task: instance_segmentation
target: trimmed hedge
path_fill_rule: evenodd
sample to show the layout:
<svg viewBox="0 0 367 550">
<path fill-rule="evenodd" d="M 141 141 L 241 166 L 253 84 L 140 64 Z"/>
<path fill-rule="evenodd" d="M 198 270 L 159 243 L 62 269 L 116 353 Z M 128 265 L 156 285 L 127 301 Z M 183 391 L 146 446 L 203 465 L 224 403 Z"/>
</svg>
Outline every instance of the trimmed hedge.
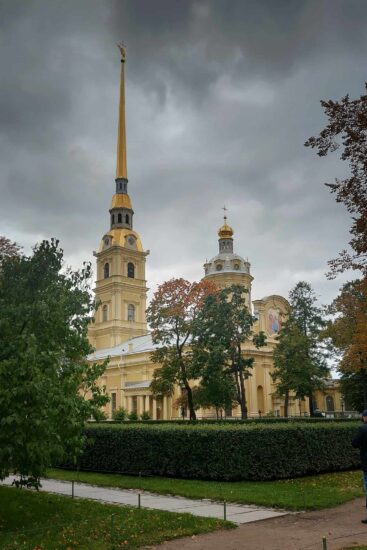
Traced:
<svg viewBox="0 0 367 550">
<path fill-rule="evenodd" d="M 260 425 L 190 425 L 149 425 L 145 424 L 101 426 L 89 427 L 85 429 L 86 441 L 85 450 L 78 465 L 81 470 L 87 470 L 138 475 L 152 475 L 202 479 L 225 480 L 268 480 L 294 477 L 317 473 L 350 469 L 359 467 L 359 454 L 351 445 L 351 439 L 359 423 L 352 421 L 340 423 L 334 422 L 307 424 L 303 423 Z M 64 463 L 62 467 L 72 466 Z"/>
<path fill-rule="evenodd" d="M 354 418 L 343 417 L 335 418 L 331 418 L 308 416 L 290 416 L 286 418 L 285 416 L 268 417 L 247 418 L 247 420 L 242 420 L 242 418 L 225 418 L 221 419 L 211 418 L 205 418 L 198 420 L 184 420 L 177 418 L 170 420 L 123 420 L 122 422 L 115 420 L 104 420 L 96 422 L 92 420 L 88 422 L 88 426 L 112 426 L 115 424 L 127 424 L 130 426 L 143 423 L 146 427 L 147 422 L 151 425 L 166 425 L 197 426 L 205 424 L 214 425 L 212 424 L 232 426 L 255 424 L 284 424 L 306 422 L 310 423 L 317 422 L 355 422 L 360 417 Z"/>
</svg>

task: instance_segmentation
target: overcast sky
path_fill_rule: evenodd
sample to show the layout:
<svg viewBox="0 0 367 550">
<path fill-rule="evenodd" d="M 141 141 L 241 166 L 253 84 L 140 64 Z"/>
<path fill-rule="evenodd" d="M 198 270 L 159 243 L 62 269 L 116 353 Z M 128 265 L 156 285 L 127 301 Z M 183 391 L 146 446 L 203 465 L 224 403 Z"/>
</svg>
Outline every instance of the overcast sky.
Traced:
<svg viewBox="0 0 367 550">
<path fill-rule="evenodd" d="M 348 241 L 349 218 L 344 208 L 336 203 L 323 183 L 343 174 L 346 169 L 335 154 L 323 160 L 303 145 L 307 138 L 318 133 L 326 123 L 319 99 L 338 99 L 347 93 L 354 97 L 361 95 L 366 78 L 367 30 L 367 2 L 363 0 L 225 0 L 196 1 L 174 0 L 39 0 L 0 0 L 0 164 L 1 168 L 0 232 L 27 248 L 44 238 L 58 237 L 65 251 L 67 261 L 76 267 L 84 260 L 94 261 L 92 254 L 109 225 L 108 207 L 114 190 L 120 62 L 116 42 L 122 40 L 127 44 L 126 81 L 127 139 L 129 191 L 135 211 L 134 229 L 139 232 L 145 249 L 150 249 L 146 270 L 150 288 L 175 275 L 198 281 L 203 275 L 203 262 L 217 253 L 217 231 L 222 222 L 222 205 L 227 205 L 229 222 L 235 232 L 235 251 L 252 263 L 254 300 L 273 293 L 286 296 L 298 280 L 309 280 L 323 304 L 333 299 L 344 278 L 331 282 L 326 280 L 327 260 L 335 257 Z"/>
</svg>

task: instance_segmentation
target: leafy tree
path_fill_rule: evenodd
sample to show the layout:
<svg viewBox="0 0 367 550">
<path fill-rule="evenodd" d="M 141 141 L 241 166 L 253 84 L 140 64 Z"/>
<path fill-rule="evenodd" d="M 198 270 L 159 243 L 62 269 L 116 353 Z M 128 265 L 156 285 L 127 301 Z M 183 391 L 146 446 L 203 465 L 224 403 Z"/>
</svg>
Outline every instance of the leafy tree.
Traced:
<svg viewBox="0 0 367 550">
<path fill-rule="evenodd" d="M 13 242 L 4 236 L 0 236 L 0 267 L 4 260 L 13 258 L 19 256 L 21 251 L 21 247 L 15 242 Z"/>
<path fill-rule="evenodd" d="M 361 95 L 358 99 L 352 100 L 347 95 L 339 101 L 320 101 L 328 120 L 328 124 L 320 133 L 318 137 L 310 137 L 305 145 L 316 149 L 320 158 L 341 148 L 340 158 L 348 163 L 350 168 L 350 175 L 343 179 L 335 179 L 334 183 L 326 184 L 336 196 L 336 201 L 345 205 L 353 220 L 350 230 L 351 237 L 350 244 L 352 252 L 343 249 L 338 258 L 330 261 L 331 272 L 329 276 L 333 278 L 337 273 L 350 269 L 361 270 L 366 277 L 367 273 L 367 123 L 367 95 Z"/>
<path fill-rule="evenodd" d="M 152 354 L 152 361 L 161 365 L 154 371 L 151 389 L 154 395 L 172 395 L 176 384 L 185 389 L 187 396 L 188 407 L 191 421 L 196 419 L 191 382 L 197 377 L 193 369 L 192 356 L 189 346 L 191 341 L 194 323 L 206 296 L 216 291 L 216 286 L 208 281 L 192 282 L 182 279 L 172 279 L 159 286 L 147 311 L 147 319 L 152 330 L 152 337 L 153 343 L 159 346 Z"/>
<path fill-rule="evenodd" d="M 195 395 L 195 403 L 204 408 L 208 408 L 215 407 L 217 419 L 222 416 L 223 411 L 231 410 L 236 401 L 236 394 L 233 376 L 231 374 L 228 369 L 223 369 L 223 365 L 211 356 L 208 361 L 207 367 L 204 371 Z"/>
<path fill-rule="evenodd" d="M 346 395 L 348 394 L 347 387 L 348 381 L 354 386 L 358 380 L 360 382 L 364 408 L 367 408 L 367 278 L 347 283 L 343 286 L 339 295 L 333 302 L 328 311 L 335 316 L 333 320 L 329 322 L 324 334 L 331 339 L 332 344 L 341 355 L 341 359 L 339 363 L 339 369 L 341 373 L 345 375 L 343 379 L 343 390 Z M 350 376 L 353 374 L 357 376 Z"/>
<path fill-rule="evenodd" d="M 96 382 L 103 373 L 107 364 L 89 365 L 86 356 L 92 351 L 87 338 L 87 328 L 94 305 L 89 289 L 90 271 L 89 264 L 77 272 L 63 267 L 63 252 L 54 239 L 36 246 L 30 256 L 8 255 L 3 257 L 0 275 L 0 479 L 12 472 L 20 474 L 22 483 L 32 482 L 38 488 L 40 477 L 50 465 L 67 457 L 77 457 L 83 446 L 82 432 L 85 421 L 107 402 L 107 398 Z"/>
<path fill-rule="evenodd" d="M 314 390 L 323 386 L 323 380 L 328 376 L 329 372 L 327 364 L 327 353 L 320 336 L 326 324 L 322 310 L 317 304 L 317 299 L 311 286 L 308 282 L 301 281 L 290 291 L 289 298 L 291 309 L 290 318 L 298 327 L 300 331 L 308 341 L 307 358 L 303 364 L 308 365 L 308 371 L 303 374 L 308 378 L 308 387 L 303 389 L 304 393 L 309 399 L 310 414 L 313 415 L 313 394 Z"/>
<path fill-rule="evenodd" d="M 271 375 L 274 381 L 277 385 L 277 394 L 284 398 L 284 416 L 288 417 L 289 397 L 291 392 L 295 392 L 296 398 L 303 399 L 310 392 L 310 380 L 312 377 L 313 365 L 310 356 L 309 340 L 296 323 L 292 319 L 288 319 L 284 324 L 280 333 L 277 338 L 278 342 L 273 354 L 274 369 Z"/>
<path fill-rule="evenodd" d="M 366 382 L 365 377 L 366 379 L 365 373 L 357 372 L 346 372 L 342 374 L 339 380 L 340 387 L 340 391 L 343 397 L 345 406 L 345 410 L 353 410 L 362 412 L 365 408 L 364 401 L 365 403 L 364 390 Z"/>
<path fill-rule="evenodd" d="M 194 330 L 194 338 L 192 347 L 195 367 L 202 378 L 202 387 L 206 389 L 212 400 L 212 404 L 216 406 L 219 395 L 214 396 L 216 389 L 223 383 L 222 393 L 220 400 L 223 403 L 235 400 L 240 404 L 242 418 L 247 418 L 247 404 L 245 386 L 245 380 L 251 376 L 254 358 L 244 356 L 242 349 L 244 342 L 251 340 L 256 347 L 265 346 L 265 334 L 252 335 L 252 327 L 255 319 L 248 310 L 245 299 L 246 289 L 240 285 L 233 285 L 207 297 L 197 317 Z"/>
</svg>

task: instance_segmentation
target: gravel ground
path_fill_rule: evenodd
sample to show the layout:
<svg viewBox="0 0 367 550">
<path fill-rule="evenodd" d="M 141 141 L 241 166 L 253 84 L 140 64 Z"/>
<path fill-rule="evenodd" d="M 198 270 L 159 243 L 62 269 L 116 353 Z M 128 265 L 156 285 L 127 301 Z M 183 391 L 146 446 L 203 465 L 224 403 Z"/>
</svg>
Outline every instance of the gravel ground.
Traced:
<svg viewBox="0 0 367 550">
<path fill-rule="evenodd" d="M 257 550 L 311 550 L 322 549 L 322 539 L 325 535 L 327 539 L 327 550 L 341 549 L 359 544 L 367 544 L 367 525 L 361 524 L 361 519 L 367 517 L 364 498 L 359 498 L 340 506 L 326 510 L 294 514 L 243 525 L 232 531 L 221 531 L 205 535 L 167 542 L 160 546 L 150 546 L 145 548 L 161 550 Z"/>
</svg>

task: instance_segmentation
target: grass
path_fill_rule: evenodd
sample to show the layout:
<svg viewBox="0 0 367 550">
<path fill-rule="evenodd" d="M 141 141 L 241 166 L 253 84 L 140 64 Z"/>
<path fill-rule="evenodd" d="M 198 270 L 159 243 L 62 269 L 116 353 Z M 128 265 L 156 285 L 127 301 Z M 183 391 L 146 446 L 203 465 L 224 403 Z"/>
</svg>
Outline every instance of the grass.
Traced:
<svg viewBox="0 0 367 550">
<path fill-rule="evenodd" d="M 222 482 L 168 478 L 162 477 L 139 477 L 115 474 L 70 471 L 58 469 L 48 470 L 48 476 L 55 479 L 72 480 L 108 487 L 139 489 L 161 494 L 170 494 L 199 499 L 204 498 L 215 500 L 240 503 L 282 508 L 290 510 L 315 510 L 335 506 L 364 495 L 361 471 L 339 472 L 286 480 L 258 482 L 247 481 L 229 482 Z"/>
<path fill-rule="evenodd" d="M 215 519 L 195 517 L 190 515 L 103 504 L 84 499 L 72 499 L 68 497 L 9 487 L 0 487 L 0 549 L 11 550 L 21 548 L 25 550 L 112 550 L 120 548 L 135 548 L 179 537 L 203 533 L 222 528 L 231 528 L 234 524 Z"/>
</svg>

